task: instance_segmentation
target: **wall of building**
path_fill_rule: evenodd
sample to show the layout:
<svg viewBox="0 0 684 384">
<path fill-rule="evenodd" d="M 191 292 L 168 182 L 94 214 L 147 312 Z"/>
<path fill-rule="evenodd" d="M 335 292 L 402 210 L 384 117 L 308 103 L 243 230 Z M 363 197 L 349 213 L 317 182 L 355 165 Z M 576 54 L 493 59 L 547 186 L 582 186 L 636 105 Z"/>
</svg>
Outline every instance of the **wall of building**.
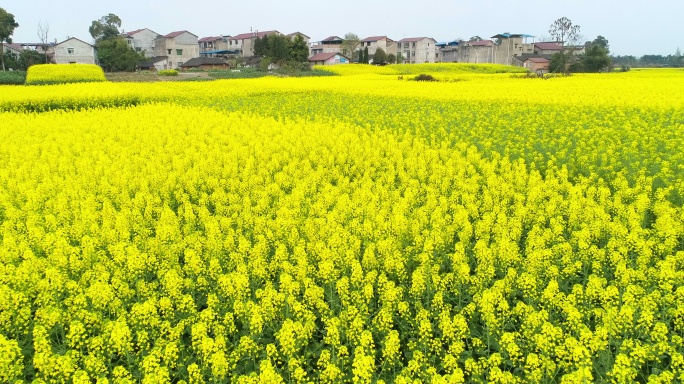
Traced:
<svg viewBox="0 0 684 384">
<path fill-rule="evenodd" d="M 463 63 L 492 63 L 494 59 L 494 47 L 488 46 L 474 46 L 462 45 L 459 46 L 458 59 L 457 61 Z"/>
<path fill-rule="evenodd" d="M 85 64 L 95 64 L 95 48 L 88 44 L 77 39 L 72 38 L 55 46 L 55 60 L 56 64 L 68 64 L 72 63 Z"/>
<path fill-rule="evenodd" d="M 198 38 L 187 32 L 173 38 L 166 38 L 162 36 L 158 37 L 155 41 L 155 56 L 168 56 L 168 69 L 179 69 L 180 65 L 193 58 L 199 57 L 199 47 Z"/>
<path fill-rule="evenodd" d="M 157 33 L 152 31 L 148 29 L 145 29 L 137 33 L 132 36 L 132 47 L 137 51 L 144 54 L 145 57 L 152 58 L 155 54 L 155 41 L 157 37 Z"/>
</svg>

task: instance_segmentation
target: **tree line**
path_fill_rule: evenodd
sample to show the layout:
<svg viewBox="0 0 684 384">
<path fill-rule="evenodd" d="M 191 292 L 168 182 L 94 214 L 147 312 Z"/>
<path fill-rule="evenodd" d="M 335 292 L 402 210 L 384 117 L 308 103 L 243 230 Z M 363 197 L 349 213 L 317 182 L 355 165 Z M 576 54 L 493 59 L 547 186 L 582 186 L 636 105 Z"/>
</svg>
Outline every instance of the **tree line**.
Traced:
<svg viewBox="0 0 684 384">
<path fill-rule="evenodd" d="M 679 48 L 678 48 L 674 54 L 668 55 L 656 55 L 652 54 L 639 57 L 628 55 L 623 55 L 611 56 L 611 59 L 614 65 L 620 66 L 624 68 L 632 68 L 639 67 L 637 68 L 678 67 L 684 67 L 684 55 L 683 57 Z"/>
</svg>

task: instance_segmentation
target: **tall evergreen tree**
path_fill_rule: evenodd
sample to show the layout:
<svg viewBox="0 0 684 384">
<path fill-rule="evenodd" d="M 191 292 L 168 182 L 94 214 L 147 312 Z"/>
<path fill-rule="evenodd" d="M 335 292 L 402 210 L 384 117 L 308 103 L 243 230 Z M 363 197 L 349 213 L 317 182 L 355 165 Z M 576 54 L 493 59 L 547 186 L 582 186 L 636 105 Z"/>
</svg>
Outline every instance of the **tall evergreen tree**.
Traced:
<svg viewBox="0 0 684 384">
<path fill-rule="evenodd" d="M 290 45 L 290 60 L 296 62 L 303 63 L 301 62 L 306 62 L 309 56 L 309 49 L 304 39 L 301 34 L 297 34 L 292 41 Z"/>
</svg>

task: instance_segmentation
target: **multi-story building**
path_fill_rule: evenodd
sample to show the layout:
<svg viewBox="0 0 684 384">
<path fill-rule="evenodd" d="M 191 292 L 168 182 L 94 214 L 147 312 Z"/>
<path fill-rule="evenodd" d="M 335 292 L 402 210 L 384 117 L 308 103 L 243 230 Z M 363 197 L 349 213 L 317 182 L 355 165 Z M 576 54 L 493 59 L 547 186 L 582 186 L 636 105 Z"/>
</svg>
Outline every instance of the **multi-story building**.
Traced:
<svg viewBox="0 0 684 384">
<path fill-rule="evenodd" d="M 176 31 L 163 36 L 156 36 L 154 49 L 155 57 L 168 56 L 168 69 L 180 69 L 183 63 L 193 58 L 199 57 L 199 51 L 198 36 L 186 31 Z"/>
<path fill-rule="evenodd" d="M 147 28 L 135 30 L 122 35 L 127 41 L 129 45 L 139 53 L 144 54 L 145 58 L 150 58 L 154 57 L 155 53 L 155 41 L 159 34 Z"/>
<path fill-rule="evenodd" d="M 499 64 L 510 65 L 514 65 L 514 57 L 534 53 L 534 44 L 530 40 L 534 38 L 534 36 L 525 34 L 519 34 L 503 33 L 490 37 L 494 39 L 493 53 L 493 62 Z"/>
<path fill-rule="evenodd" d="M 342 44 L 344 40 L 338 36 L 330 36 L 325 39 L 318 42 L 313 43 L 310 47 L 310 53 L 312 56 L 317 54 L 324 53 L 342 53 Z"/>
<path fill-rule="evenodd" d="M 401 56 L 401 62 L 405 64 L 426 63 L 434 63 L 436 58 L 436 39 L 425 37 L 416 37 L 414 38 L 406 38 L 398 41 L 397 46 L 397 51 Z"/>
<path fill-rule="evenodd" d="M 462 42 L 458 45 L 458 58 L 457 62 L 468 63 L 494 63 L 494 43 L 490 40 L 474 40 L 476 41 Z"/>
<path fill-rule="evenodd" d="M 224 36 L 217 36 L 205 37 L 198 40 L 200 53 L 201 57 L 220 57 L 224 58 L 230 55 L 239 54 L 240 52 L 232 47 L 230 43 L 232 38 L 231 36 L 226 35 Z"/>
<path fill-rule="evenodd" d="M 378 48 L 382 49 L 386 54 L 390 54 L 397 55 L 397 43 L 393 40 L 385 36 L 372 36 L 361 40 L 360 49 L 368 48 L 369 56 L 370 58 L 374 55 Z"/>
</svg>

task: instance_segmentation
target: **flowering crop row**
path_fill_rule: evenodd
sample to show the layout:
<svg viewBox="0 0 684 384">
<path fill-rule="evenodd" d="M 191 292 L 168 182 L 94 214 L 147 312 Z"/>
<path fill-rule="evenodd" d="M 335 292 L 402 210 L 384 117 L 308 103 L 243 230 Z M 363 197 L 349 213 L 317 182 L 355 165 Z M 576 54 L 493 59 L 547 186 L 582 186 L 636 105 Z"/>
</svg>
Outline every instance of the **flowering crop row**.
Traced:
<svg viewBox="0 0 684 384">
<path fill-rule="evenodd" d="M 40 65 L 34 65 L 29 68 L 27 73 L 26 84 L 31 85 L 63 84 L 70 83 L 97 82 L 105 82 L 106 78 L 101 67 L 93 64 L 78 64 L 62 65 L 42 64 Z"/>
</svg>

